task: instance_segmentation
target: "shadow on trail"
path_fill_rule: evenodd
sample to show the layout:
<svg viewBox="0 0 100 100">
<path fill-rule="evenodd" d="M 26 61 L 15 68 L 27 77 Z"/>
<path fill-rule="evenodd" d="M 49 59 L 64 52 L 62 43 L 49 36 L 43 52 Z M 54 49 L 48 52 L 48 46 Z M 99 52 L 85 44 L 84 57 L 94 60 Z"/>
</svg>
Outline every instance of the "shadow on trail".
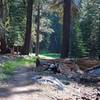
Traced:
<svg viewBox="0 0 100 100">
<path fill-rule="evenodd" d="M 33 89 L 21 91 L 14 91 L 14 92 L 10 90 L 12 89 L 4 88 L 0 88 L 0 98 L 6 98 L 13 95 L 17 95 L 18 94 L 19 95 L 24 94 L 28 94 L 36 92 L 42 92 L 42 90 L 38 89 Z"/>
<path fill-rule="evenodd" d="M 31 78 L 32 77 L 34 73 L 33 74 L 32 68 L 28 68 L 24 67 L 26 68 L 22 67 L 24 68 L 19 68 L 15 71 L 14 72 L 10 78 L 8 78 L 10 79 L 4 82 L 5 84 L 6 82 L 7 86 L 1 86 L 0 89 L 0 98 L 6 98 L 13 95 L 28 94 L 36 92 L 41 92 L 43 91 L 37 88 L 38 89 L 33 89 L 35 88 L 31 86 L 35 83 L 34 82 Z M 15 89 L 18 88 L 18 90 Z M 28 87 L 30 88 L 27 88 Z"/>
<path fill-rule="evenodd" d="M 33 67 L 29 68 L 23 67 L 21 68 L 16 69 L 11 77 L 7 82 L 8 87 L 7 85 L 7 87 L 0 88 L 0 98 L 7 98 L 13 95 L 29 94 L 33 93 L 42 92 L 42 90 L 37 87 L 38 88 L 34 88 L 34 86 L 32 86 L 36 83 L 34 82 L 41 82 L 45 84 L 45 83 L 49 84 L 47 83 L 53 84 L 60 85 L 62 88 L 64 83 L 64 85 L 70 85 L 70 83 L 74 82 L 67 77 L 69 76 L 67 74 L 65 75 L 60 73 L 56 74 L 53 73 L 49 71 L 46 72 L 44 71 L 37 72 L 36 69 L 32 68 Z M 78 81 L 76 80 L 73 81 L 76 82 L 76 83 L 89 86 L 89 87 L 91 86 L 92 88 L 93 84 L 92 86 L 91 84 L 87 82 L 87 83 L 85 82 L 81 83 L 83 82 L 78 83 Z M 63 91 L 63 89 L 61 88 L 57 88 L 57 90 L 59 90 Z M 30 88 L 27 88 L 28 87 Z"/>
</svg>

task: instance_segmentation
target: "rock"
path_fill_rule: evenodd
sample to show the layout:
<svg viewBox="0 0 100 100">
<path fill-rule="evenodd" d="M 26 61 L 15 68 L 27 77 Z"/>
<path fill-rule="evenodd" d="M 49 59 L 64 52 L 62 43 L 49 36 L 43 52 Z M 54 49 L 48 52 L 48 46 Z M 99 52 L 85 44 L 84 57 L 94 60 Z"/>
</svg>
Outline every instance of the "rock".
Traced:
<svg viewBox="0 0 100 100">
<path fill-rule="evenodd" d="M 100 77 L 100 66 L 95 66 L 97 67 L 94 67 L 90 69 L 88 69 L 85 71 L 89 76 L 94 77 Z"/>
<path fill-rule="evenodd" d="M 93 67 L 89 69 L 85 70 L 84 74 L 80 77 L 80 81 L 84 82 L 97 83 L 100 81 L 100 66 L 95 66 L 97 67 Z"/>
<path fill-rule="evenodd" d="M 63 90 L 65 86 L 61 81 L 54 77 L 50 76 L 35 76 L 31 78 L 36 82 L 40 84 L 44 84 L 51 85 L 58 87 L 58 89 Z"/>
</svg>

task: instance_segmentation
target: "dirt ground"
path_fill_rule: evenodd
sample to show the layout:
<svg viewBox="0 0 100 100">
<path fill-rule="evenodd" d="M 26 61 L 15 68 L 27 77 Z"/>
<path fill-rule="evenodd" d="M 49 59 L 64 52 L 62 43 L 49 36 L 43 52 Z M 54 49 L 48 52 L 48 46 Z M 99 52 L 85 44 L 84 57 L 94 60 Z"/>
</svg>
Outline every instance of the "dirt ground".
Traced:
<svg viewBox="0 0 100 100">
<path fill-rule="evenodd" d="M 12 75 L 9 80 L 8 80 L 4 82 L 0 82 L 0 100 L 100 100 L 100 86 L 99 82 L 95 84 L 86 83 L 88 84 L 77 83 L 79 82 L 74 80 L 73 80 L 67 77 L 67 76 L 60 73 L 55 74 L 51 72 L 47 71 L 43 71 L 42 69 L 43 69 L 42 67 L 36 68 L 38 69 L 33 69 L 33 66 L 29 67 L 27 67 L 17 68 Z M 37 75 L 40 75 L 42 77 L 46 77 L 50 76 L 55 77 L 64 84 L 64 88 L 62 89 L 60 89 L 54 86 L 55 85 L 45 84 L 40 84 L 32 79 L 32 78 Z M 73 73 L 74 75 L 73 71 L 71 74 Z"/>
<path fill-rule="evenodd" d="M 10 78 L 7 82 L 1 83 L 0 84 L 0 100 L 100 100 L 100 99 L 95 99 L 98 97 L 99 89 L 98 91 L 98 86 L 84 86 L 86 85 L 79 84 L 75 82 L 70 82 L 67 86 L 66 84 L 64 90 L 60 90 L 53 86 L 52 85 L 42 84 L 35 83 L 32 79 L 33 76 L 39 73 L 34 72 L 31 68 L 19 68 L 21 69 L 17 69 L 12 76 L 11 79 Z"/>
</svg>

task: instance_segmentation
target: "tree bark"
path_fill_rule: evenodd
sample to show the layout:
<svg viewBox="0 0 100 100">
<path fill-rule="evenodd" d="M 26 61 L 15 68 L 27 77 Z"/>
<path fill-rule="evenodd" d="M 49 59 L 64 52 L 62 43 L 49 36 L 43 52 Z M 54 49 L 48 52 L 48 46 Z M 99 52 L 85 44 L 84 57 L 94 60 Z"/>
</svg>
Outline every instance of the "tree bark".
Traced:
<svg viewBox="0 0 100 100">
<path fill-rule="evenodd" d="M 31 47 L 31 35 L 32 21 L 32 14 L 33 4 L 33 0 L 27 0 L 27 16 L 26 29 L 25 37 L 24 42 L 23 49 L 21 53 L 21 54 L 26 55 L 28 55 L 30 51 Z"/>
<path fill-rule="evenodd" d="M 3 16 L 3 2 L 4 1 L 0 0 L 0 17 L 2 20 Z"/>
<path fill-rule="evenodd" d="M 40 29 L 40 4 L 38 4 L 37 13 L 37 23 L 36 36 L 36 50 L 35 53 L 36 51 L 36 56 L 40 55 L 39 54 L 39 41 Z"/>
<path fill-rule="evenodd" d="M 2 38 L 4 37 L 0 37 L 0 54 L 5 54 L 6 52 L 6 44 L 5 39 Z"/>
<path fill-rule="evenodd" d="M 64 10 L 63 21 L 63 28 L 62 41 L 61 54 L 61 58 L 67 58 L 68 57 L 69 49 L 69 43 L 70 35 L 70 31 L 71 17 L 71 0 L 64 0 L 64 7 L 63 5 Z"/>
<path fill-rule="evenodd" d="M 6 44 L 5 37 L 5 33 L 4 29 L 0 26 L 0 54 L 4 54 L 6 50 Z M 0 0 L 0 23 L 2 23 L 5 18 L 6 14 L 3 12 L 5 12 L 5 8 L 4 5 L 5 1 L 4 0 Z"/>
</svg>

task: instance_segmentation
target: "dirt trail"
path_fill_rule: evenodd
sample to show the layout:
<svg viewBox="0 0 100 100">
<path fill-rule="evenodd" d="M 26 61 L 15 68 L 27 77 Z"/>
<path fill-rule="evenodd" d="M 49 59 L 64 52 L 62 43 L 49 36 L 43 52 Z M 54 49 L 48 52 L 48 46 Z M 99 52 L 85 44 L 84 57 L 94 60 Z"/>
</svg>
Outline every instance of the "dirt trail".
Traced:
<svg viewBox="0 0 100 100">
<path fill-rule="evenodd" d="M 65 92 L 63 95 L 63 91 L 58 91 L 53 89 L 56 89 L 51 86 L 42 85 L 34 83 L 32 79 L 32 76 L 36 74 L 36 73 L 29 68 L 20 68 L 16 70 L 9 81 L 6 83 L 1 85 L 0 88 L 0 100 L 57 100 L 57 97 L 62 96 L 60 97 L 64 97 L 65 96 L 66 98 Z"/>
<path fill-rule="evenodd" d="M 40 75 L 40 72 L 33 71 L 32 68 L 28 68 L 24 67 L 16 69 L 16 71 L 14 71 L 14 73 L 8 81 L 3 83 L 0 83 L 0 100 L 100 100 L 100 99 L 95 99 L 98 98 L 98 93 L 100 98 L 100 91 L 96 89 L 99 87 L 84 86 L 86 85 L 79 84 L 76 82 L 70 82 L 70 84 L 66 85 L 64 90 L 60 90 L 51 85 L 43 84 L 39 84 L 33 81 L 32 78 L 32 77 L 36 75 Z M 41 74 L 42 75 L 44 75 L 42 71 Z M 60 77 L 59 73 L 58 76 Z M 48 75 L 51 76 L 51 74 Z M 67 80 L 67 79 L 68 78 L 64 79 Z"/>
</svg>

